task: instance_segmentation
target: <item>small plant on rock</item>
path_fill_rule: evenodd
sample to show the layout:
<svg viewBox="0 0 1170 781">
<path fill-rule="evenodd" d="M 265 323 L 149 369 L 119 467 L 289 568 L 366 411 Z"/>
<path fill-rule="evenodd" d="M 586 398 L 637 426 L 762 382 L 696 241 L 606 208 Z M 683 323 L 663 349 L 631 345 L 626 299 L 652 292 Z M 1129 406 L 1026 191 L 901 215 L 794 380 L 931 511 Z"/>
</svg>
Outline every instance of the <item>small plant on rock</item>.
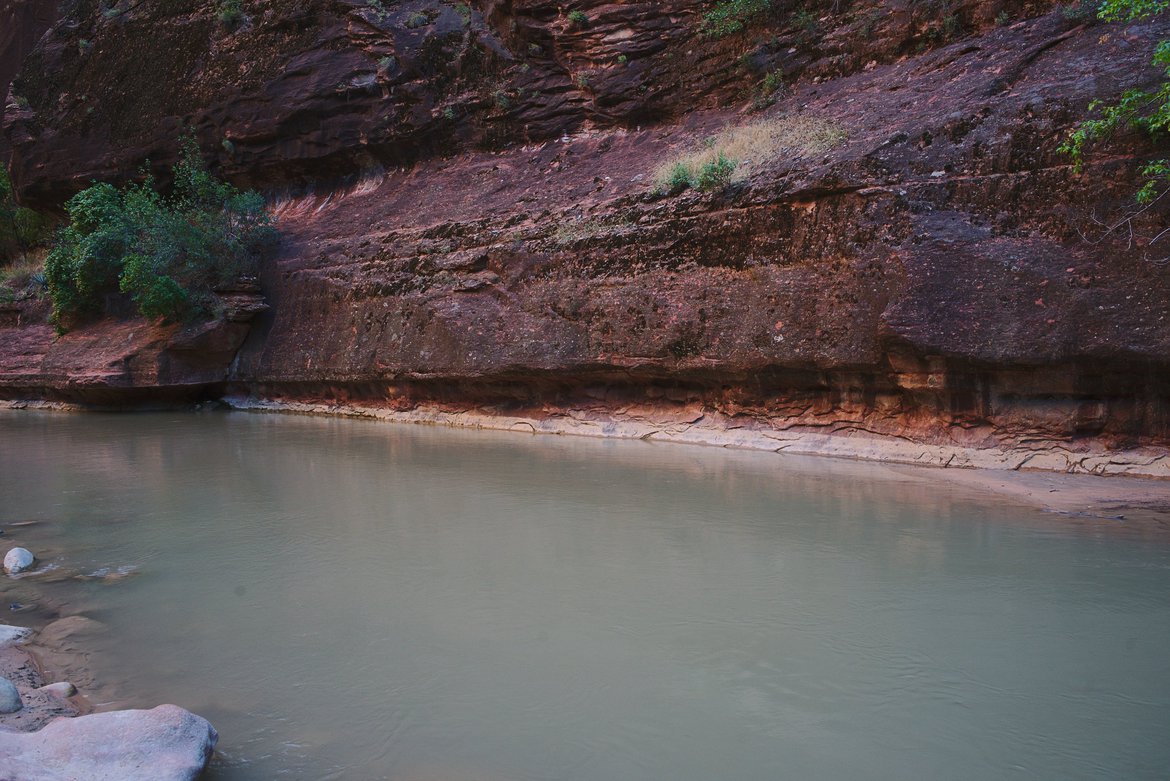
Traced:
<svg viewBox="0 0 1170 781">
<path fill-rule="evenodd" d="M 706 139 L 693 151 L 667 163 L 658 170 L 655 180 L 659 188 L 676 193 L 683 185 L 702 190 L 721 189 L 739 178 L 744 177 L 781 155 L 797 157 L 823 153 L 843 142 L 846 138 L 844 131 L 830 121 L 805 115 L 795 115 L 762 120 L 745 125 L 729 127 L 716 136 Z"/>
<path fill-rule="evenodd" d="M 235 27 L 243 20 L 243 13 L 241 5 L 241 0 L 221 0 L 218 11 L 218 18 L 221 23 L 228 27 Z"/>
<path fill-rule="evenodd" d="M 405 22 L 405 26 L 412 29 L 419 28 L 430 24 L 431 20 L 427 14 L 419 12 L 414 12 L 409 15 Z"/>
<path fill-rule="evenodd" d="M 1081 121 L 1058 150 L 1069 156 L 1078 172 L 1082 169 L 1089 147 L 1106 139 L 1120 128 L 1129 127 L 1143 132 L 1158 149 L 1164 152 L 1170 139 L 1170 39 L 1162 39 L 1155 45 L 1151 62 L 1162 72 L 1161 81 L 1150 89 L 1128 88 L 1114 104 L 1097 100 L 1088 105 L 1088 112 L 1097 112 L 1097 117 Z M 1154 207 L 1170 195 L 1170 157 L 1145 161 L 1139 170 L 1144 182 L 1135 194 L 1136 206 L 1105 227 L 1097 242 L 1114 233 L 1128 233 L 1134 242 L 1135 220 L 1158 218 Z M 1167 14 L 1170 10 L 1170 0 L 1103 0 L 1097 13 L 1102 21 L 1135 21 Z M 1139 240 L 1148 248 L 1170 235 L 1170 229 L 1163 228 L 1164 222 L 1154 222 L 1154 235 Z M 1156 261 L 1161 264 L 1170 263 L 1170 255 L 1163 250 Z"/>
<path fill-rule="evenodd" d="M 574 10 L 568 14 L 568 20 L 569 28 L 574 30 L 587 28 L 590 21 L 588 15 L 584 12 L 580 10 Z"/>
<path fill-rule="evenodd" d="M 390 11 L 385 6 L 381 0 L 367 0 L 367 6 L 370 10 L 376 21 L 380 23 L 385 21 L 386 18 L 390 15 Z"/>
<path fill-rule="evenodd" d="M 707 161 L 701 166 L 695 179 L 694 187 L 702 191 L 712 191 L 725 189 L 732 182 L 732 176 L 739 162 L 727 157 L 721 150 L 715 159 Z"/>
</svg>

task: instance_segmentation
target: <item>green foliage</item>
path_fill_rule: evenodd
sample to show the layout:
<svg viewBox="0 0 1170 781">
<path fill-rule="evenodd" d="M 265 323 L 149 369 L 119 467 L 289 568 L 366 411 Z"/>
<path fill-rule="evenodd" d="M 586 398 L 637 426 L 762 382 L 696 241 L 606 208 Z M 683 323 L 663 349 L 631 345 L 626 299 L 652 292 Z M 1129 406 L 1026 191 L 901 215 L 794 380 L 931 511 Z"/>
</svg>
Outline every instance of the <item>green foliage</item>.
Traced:
<svg viewBox="0 0 1170 781">
<path fill-rule="evenodd" d="M 699 29 L 700 33 L 706 37 L 719 38 L 738 32 L 755 17 L 771 9 L 771 0 L 719 0 L 713 8 L 703 16 Z"/>
<path fill-rule="evenodd" d="M 1098 12 L 1099 17 L 1105 21 L 1129 21 L 1146 18 L 1166 11 L 1170 6 L 1169 0 L 1102 0 Z"/>
<path fill-rule="evenodd" d="M 691 172 L 687 165 L 682 162 L 677 162 L 671 166 L 663 183 L 669 191 L 674 192 L 680 191 L 690 186 L 692 182 Z"/>
<path fill-rule="evenodd" d="M 785 86 L 782 69 L 774 69 L 765 75 L 761 85 L 762 91 L 768 95 L 772 95 L 783 90 Z"/>
<path fill-rule="evenodd" d="M 218 18 L 221 23 L 229 27 L 234 27 L 242 21 L 243 17 L 243 13 L 241 5 L 241 0 L 220 0 L 218 11 Z"/>
<path fill-rule="evenodd" d="M 809 9 L 801 9 L 792 15 L 792 20 L 795 26 L 805 32 L 811 34 L 816 32 L 819 23 L 817 17 Z"/>
<path fill-rule="evenodd" d="M 119 189 L 108 183 L 96 183 L 77 194 L 65 204 L 70 223 L 61 230 L 46 260 L 45 277 L 53 303 L 53 320 L 61 330 L 87 317 L 101 314 L 109 302 L 124 294 L 145 317 L 178 320 L 210 312 L 215 288 L 251 271 L 262 249 L 274 234 L 261 196 L 253 191 L 242 192 L 212 176 L 202 162 L 195 139 L 188 137 L 182 141 L 182 157 L 173 169 L 174 186 L 169 198 L 159 193 L 152 178 Z"/>
<path fill-rule="evenodd" d="M 46 245 L 51 237 L 52 223 L 46 215 L 16 204 L 12 184 L 7 170 L 0 166 L 0 264 L 13 260 L 35 248 Z"/>
<path fill-rule="evenodd" d="M 759 85 L 759 91 L 753 101 L 753 109 L 762 110 L 774 104 L 776 100 L 783 96 L 786 89 L 782 69 L 776 69 L 766 74 Z"/>
<path fill-rule="evenodd" d="M 1079 0 L 1075 4 L 1069 5 L 1064 5 L 1060 7 L 1060 12 L 1065 19 L 1074 24 L 1093 24 L 1099 17 L 1100 8 L 1097 0 Z"/>
<path fill-rule="evenodd" d="M 1106 138 L 1120 127 L 1131 127 L 1145 132 L 1157 142 L 1163 141 L 1170 132 L 1170 39 L 1157 43 L 1152 59 L 1153 63 L 1164 70 L 1165 80 L 1153 90 L 1128 89 L 1115 104 L 1107 104 L 1102 101 L 1093 101 L 1087 109 L 1091 112 L 1099 112 L 1099 117 L 1082 121 L 1059 148 L 1061 152 L 1070 156 L 1077 170 L 1081 170 L 1087 149 L 1093 142 Z M 1104 0 L 1097 14 L 1105 21 L 1132 21 L 1163 13 L 1170 9 L 1170 0 Z M 1136 195 L 1139 203 L 1149 204 L 1170 186 L 1170 159 L 1160 159 L 1146 164 L 1140 172 L 1146 181 Z"/>
<path fill-rule="evenodd" d="M 574 10 L 568 14 L 569 27 L 572 29 L 583 29 L 589 26 L 590 21 L 588 15 L 584 12 L 580 10 Z"/>
<path fill-rule="evenodd" d="M 378 22 L 383 22 L 389 16 L 390 12 L 385 6 L 381 0 L 367 0 L 367 6 L 371 11 L 373 15 Z"/>
<path fill-rule="evenodd" d="M 700 167 L 694 185 L 698 189 L 702 191 L 711 191 L 724 189 L 730 184 L 732 176 L 738 164 L 736 160 L 729 158 L 723 153 L 719 152 L 716 158 L 705 163 Z"/>
<path fill-rule="evenodd" d="M 668 170 L 661 182 L 663 187 L 667 192 L 674 193 L 690 187 L 705 192 L 723 190 L 731 183 L 733 174 L 739 162 L 728 157 L 721 151 L 695 168 L 682 161 L 674 163 Z"/>
</svg>

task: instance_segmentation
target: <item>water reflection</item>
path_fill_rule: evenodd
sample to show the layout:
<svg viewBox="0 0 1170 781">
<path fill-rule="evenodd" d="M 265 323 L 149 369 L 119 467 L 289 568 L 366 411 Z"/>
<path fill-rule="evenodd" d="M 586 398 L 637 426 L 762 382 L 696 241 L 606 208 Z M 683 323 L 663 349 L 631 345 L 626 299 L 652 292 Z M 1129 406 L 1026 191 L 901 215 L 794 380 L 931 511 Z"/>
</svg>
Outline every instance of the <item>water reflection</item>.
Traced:
<svg viewBox="0 0 1170 781">
<path fill-rule="evenodd" d="M 135 565 L 142 575 L 114 586 L 70 581 L 37 587 L 110 626 L 94 662 L 128 705 L 171 700 L 210 717 L 224 736 L 216 778 L 570 779 L 947 778 L 1159 778 L 1170 760 L 1163 736 L 1170 723 L 1170 547 L 1164 534 L 1116 534 L 1107 526 L 1076 525 L 925 472 L 846 462 L 651 444 L 457 431 L 330 420 L 219 414 L 156 414 L 133 416 L 0 415 L 0 522 L 24 516 L 51 520 L 37 532 L 63 564 L 83 570 Z"/>
</svg>

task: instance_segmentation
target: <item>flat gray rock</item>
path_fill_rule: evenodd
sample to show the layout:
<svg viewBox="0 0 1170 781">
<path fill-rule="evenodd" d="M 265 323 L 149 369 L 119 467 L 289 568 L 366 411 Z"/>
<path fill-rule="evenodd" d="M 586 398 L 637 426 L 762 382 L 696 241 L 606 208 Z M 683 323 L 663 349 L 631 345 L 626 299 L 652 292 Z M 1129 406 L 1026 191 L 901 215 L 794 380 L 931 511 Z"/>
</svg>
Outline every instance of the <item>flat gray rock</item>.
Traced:
<svg viewBox="0 0 1170 781">
<path fill-rule="evenodd" d="M 3 648 L 20 643 L 31 635 L 31 630 L 26 628 L 6 625 L 0 625 L 0 648 Z"/>
<path fill-rule="evenodd" d="M 122 710 L 54 720 L 37 732 L 27 733 L 0 732 L 0 757 L 4 758 L 2 777 L 33 781 L 193 781 L 204 770 L 219 736 L 207 720 L 174 705 L 162 705 L 149 710 Z"/>
</svg>

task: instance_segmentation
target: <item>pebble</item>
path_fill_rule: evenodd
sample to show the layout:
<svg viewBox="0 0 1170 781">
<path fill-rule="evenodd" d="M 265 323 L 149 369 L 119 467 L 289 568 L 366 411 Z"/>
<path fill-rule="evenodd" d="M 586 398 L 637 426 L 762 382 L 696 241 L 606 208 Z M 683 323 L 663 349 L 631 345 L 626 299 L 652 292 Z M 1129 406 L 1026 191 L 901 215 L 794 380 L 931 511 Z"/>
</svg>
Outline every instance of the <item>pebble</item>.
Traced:
<svg viewBox="0 0 1170 781">
<path fill-rule="evenodd" d="M 37 691 L 45 692 L 59 697 L 66 698 L 74 696 L 77 692 L 76 686 L 69 682 L 57 682 L 40 687 Z"/>
<path fill-rule="evenodd" d="M 13 713 L 22 709 L 23 704 L 19 693 L 14 684 L 6 678 L 0 678 L 0 714 Z"/>
<path fill-rule="evenodd" d="M 9 550 L 4 558 L 3 565 L 5 571 L 9 574 L 16 574 L 26 570 L 32 566 L 35 560 L 34 555 L 26 549 L 21 547 L 16 547 Z"/>
</svg>

